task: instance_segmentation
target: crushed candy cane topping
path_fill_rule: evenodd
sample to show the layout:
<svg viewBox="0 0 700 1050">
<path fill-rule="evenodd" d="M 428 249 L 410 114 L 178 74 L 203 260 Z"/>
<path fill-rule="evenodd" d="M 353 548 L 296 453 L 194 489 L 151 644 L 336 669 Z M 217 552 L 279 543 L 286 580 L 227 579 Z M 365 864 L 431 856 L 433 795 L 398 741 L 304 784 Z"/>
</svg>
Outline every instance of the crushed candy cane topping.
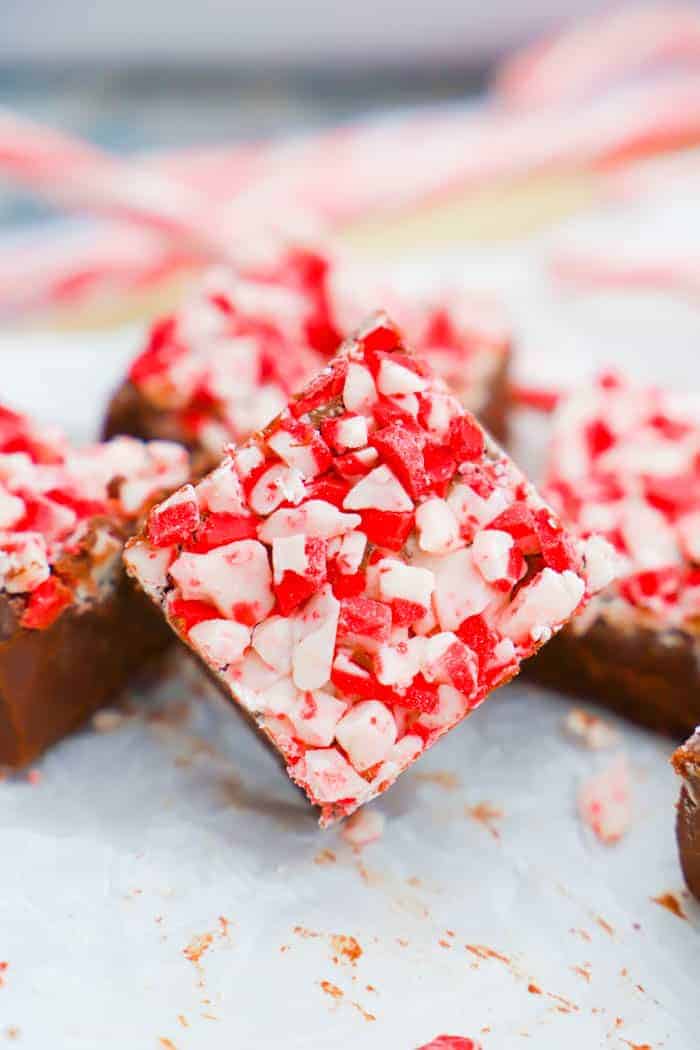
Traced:
<svg viewBox="0 0 700 1050">
<path fill-rule="evenodd" d="M 319 249 L 285 248 L 266 268 L 243 273 L 215 269 L 178 313 L 162 319 L 152 326 L 145 348 L 130 366 L 129 379 L 152 408 L 175 422 L 175 434 L 192 447 L 197 446 L 218 459 L 227 441 L 241 442 L 280 412 L 293 392 L 313 377 L 338 349 L 344 337 L 376 304 L 376 284 L 365 290 L 343 288 L 338 266 Z M 421 302 L 392 293 L 390 298 L 414 344 L 469 409 L 478 413 L 488 400 L 491 384 L 508 363 L 511 345 L 510 335 L 494 305 L 451 292 Z M 348 414 L 342 421 L 328 420 L 322 438 L 335 454 L 347 454 L 349 469 L 353 468 L 352 451 L 367 450 L 365 391 L 376 397 L 374 381 L 364 370 L 350 370 L 344 399 Z M 386 361 L 378 380 L 383 393 L 403 398 L 412 406 L 424 382 L 416 373 Z M 293 444 L 293 437 L 279 435 L 279 456 L 292 467 L 282 447 L 298 459 L 313 452 Z M 431 408 L 436 420 L 445 409 L 438 399 Z"/>
<path fill-rule="evenodd" d="M 0 589 L 10 596 L 22 596 L 26 603 L 20 625 L 32 629 L 48 627 L 67 606 L 98 586 L 108 566 L 117 563 L 124 536 L 124 526 L 135 521 L 158 497 L 182 484 L 189 473 L 188 454 L 175 443 L 157 441 L 146 443 L 127 437 L 75 450 L 58 431 L 42 427 L 6 407 L 0 405 Z M 182 520 L 182 511 L 176 506 L 169 512 L 173 519 Z"/>
<path fill-rule="evenodd" d="M 555 420 L 544 492 L 554 507 L 584 537 L 597 533 L 616 547 L 622 570 L 621 579 L 605 594 L 643 617 L 652 617 L 666 625 L 679 626 L 700 616 L 700 398 L 636 386 L 616 374 L 604 374 L 587 390 L 571 396 L 560 405 Z M 605 551 L 600 552 L 593 567 L 596 583 L 603 587 L 607 573 Z M 591 606 L 591 614 L 603 599 Z"/>
<path fill-rule="evenodd" d="M 196 488 L 188 485 L 151 512 L 144 532 L 127 545 L 126 566 L 166 614 L 175 631 L 195 649 L 283 755 L 290 776 L 321 809 L 321 823 L 329 824 L 385 790 L 408 765 L 484 700 L 490 691 L 516 674 L 521 663 L 583 606 L 593 591 L 588 581 L 587 544 L 570 536 L 522 474 L 421 359 L 406 351 L 399 330 L 382 314 L 367 324 L 267 428 L 233 451 Z"/>
</svg>

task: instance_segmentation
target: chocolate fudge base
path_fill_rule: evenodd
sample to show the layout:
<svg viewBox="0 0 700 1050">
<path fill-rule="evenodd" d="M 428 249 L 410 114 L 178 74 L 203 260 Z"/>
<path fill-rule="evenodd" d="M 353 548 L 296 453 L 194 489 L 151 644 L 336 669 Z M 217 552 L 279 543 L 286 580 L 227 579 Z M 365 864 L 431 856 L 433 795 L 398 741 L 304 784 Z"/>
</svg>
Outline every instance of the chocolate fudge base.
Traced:
<svg viewBox="0 0 700 1050">
<path fill-rule="evenodd" d="M 193 476 L 199 478 L 217 465 L 223 450 L 216 453 L 203 449 L 196 441 L 185 441 L 174 412 L 156 409 L 131 382 L 125 381 L 111 400 L 103 426 L 101 439 L 106 440 L 121 435 L 128 435 L 145 440 L 163 440 L 176 441 L 185 445 L 191 453 Z M 505 443 L 508 433 L 509 396 L 508 391 L 508 361 L 506 357 L 492 378 L 487 399 L 481 410 L 476 413 L 481 423 L 499 442 Z"/>
<path fill-rule="evenodd" d="M 687 886 L 694 896 L 700 900 L 700 732 L 697 732 L 681 747 L 675 753 L 672 760 L 675 770 L 684 781 L 677 807 L 676 831 L 681 865 Z"/>
<path fill-rule="evenodd" d="M 567 693 L 573 693 L 604 704 L 633 721 L 679 738 L 683 737 L 700 722 L 700 640 L 698 636 L 682 630 L 659 630 L 637 623 L 621 629 L 600 615 L 583 634 L 567 627 L 525 665 L 523 673 L 541 683 Z"/>
<path fill-rule="evenodd" d="M 167 626 L 145 598 L 120 570 L 116 585 L 107 597 L 80 610 L 76 607 L 67 608 L 49 628 L 29 631 L 18 624 L 20 601 L 0 595 L 0 766 L 21 767 L 32 761 L 45 749 L 76 728 L 117 693 L 134 671 L 166 648 L 172 637 Z"/>
</svg>

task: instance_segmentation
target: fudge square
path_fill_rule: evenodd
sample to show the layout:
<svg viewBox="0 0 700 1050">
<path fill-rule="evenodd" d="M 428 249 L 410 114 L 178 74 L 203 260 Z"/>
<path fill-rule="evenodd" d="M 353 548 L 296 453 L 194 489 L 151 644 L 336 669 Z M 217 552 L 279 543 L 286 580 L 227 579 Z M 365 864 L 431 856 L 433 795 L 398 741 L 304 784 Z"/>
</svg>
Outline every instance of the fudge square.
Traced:
<svg viewBox="0 0 700 1050">
<path fill-rule="evenodd" d="M 596 539 L 583 544 L 570 536 L 524 477 L 423 362 L 404 349 L 399 331 L 380 315 L 344 345 L 339 355 L 262 431 L 231 452 L 197 487 L 186 485 L 150 513 L 144 532 L 130 542 L 124 555 L 128 570 L 162 609 L 169 622 L 279 752 L 291 778 L 321 810 L 320 823 L 327 826 L 387 789 L 400 773 L 503 683 L 609 579 L 607 544 Z"/>
<path fill-rule="evenodd" d="M 638 385 L 610 372 L 599 377 L 590 388 L 573 393 L 560 407 L 554 423 L 544 491 L 551 503 L 583 538 L 594 531 L 607 537 L 618 550 L 621 562 L 621 578 L 599 596 L 528 668 L 542 680 L 567 690 L 587 693 L 636 720 L 673 734 L 685 735 L 700 722 L 700 396 Z"/>
<path fill-rule="evenodd" d="M 173 314 L 156 322 L 111 402 L 104 427 L 104 437 L 127 434 L 146 439 L 161 438 L 180 441 L 192 451 L 195 473 L 203 474 L 218 462 L 227 442 L 241 442 L 280 412 L 293 392 L 310 380 L 338 350 L 344 333 L 351 331 L 374 309 L 375 289 L 351 290 L 334 290 L 342 269 L 320 251 L 295 249 L 282 254 L 265 269 L 243 274 L 220 269 L 211 271 L 197 290 Z M 420 299 L 392 294 L 391 299 L 412 342 L 467 407 L 497 436 L 505 437 L 508 411 L 507 376 L 511 352 L 510 330 L 494 304 L 448 290 Z"/>
<path fill-rule="evenodd" d="M 681 866 L 687 886 L 696 898 L 700 901 L 700 725 L 685 743 L 677 749 L 672 757 L 672 764 L 682 783 L 677 809 L 676 822 L 676 834 Z"/>
<path fill-rule="evenodd" d="M 135 531 L 141 513 L 188 478 L 188 458 L 182 447 L 157 441 L 147 446 L 129 437 L 75 451 L 57 431 L 40 427 L 27 418 L 0 405 L 0 766 L 21 767 L 78 725 L 117 692 L 131 672 L 166 646 L 169 635 L 150 605 L 125 576 L 121 555 L 125 539 Z"/>
</svg>

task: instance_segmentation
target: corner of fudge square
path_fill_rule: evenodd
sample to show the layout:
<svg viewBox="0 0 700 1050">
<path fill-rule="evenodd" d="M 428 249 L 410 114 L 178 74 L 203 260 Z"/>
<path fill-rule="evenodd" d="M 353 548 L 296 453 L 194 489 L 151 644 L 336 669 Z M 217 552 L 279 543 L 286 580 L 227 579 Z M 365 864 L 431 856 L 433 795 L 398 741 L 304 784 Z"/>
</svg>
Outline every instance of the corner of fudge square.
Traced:
<svg viewBox="0 0 700 1050">
<path fill-rule="evenodd" d="M 128 570 L 161 608 L 170 624 L 278 751 L 291 778 L 321 810 L 320 824 L 329 825 L 386 790 L 423 752 L 470 713 L 587 602 L 600 551 L 571 536 L 517 468 L 421 360 L 405 348 L 399 330 L 381 314 L 367 323 L 265 429 L 229 453 L 196 487 L 188 484 L 151 512 L 142 532 L 124 552 Z"/>
<path fill-rule="evenodd" d="M 22 415 L 0 405 L 0 765 L 20 768 L 78 725 L 115 695 L 141 663 L 165 648 L 170 633 L 125 574 L 121 556 L 124 543 L 148 507 L 185 480 L 189 471 L 188 457 L 181 447 L 157 441 L 147 445 L 130 437 L 74 450 L 59 432 L 38 425 Z"/>
</svg>

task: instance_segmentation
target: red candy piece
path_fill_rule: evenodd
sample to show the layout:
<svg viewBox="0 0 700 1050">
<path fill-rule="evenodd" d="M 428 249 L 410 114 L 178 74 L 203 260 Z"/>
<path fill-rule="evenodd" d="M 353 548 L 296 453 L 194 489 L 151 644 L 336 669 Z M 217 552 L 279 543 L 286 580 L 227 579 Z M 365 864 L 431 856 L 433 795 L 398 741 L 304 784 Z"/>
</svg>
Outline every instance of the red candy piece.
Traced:
<svg viewBox="0 0 700 1050">
<path fill-rule="evenodd" d="M 164 373 L 175 360 L 186 352 L 186 348 L 175 339 L 176 326 L 176 319 L 172 317 L 166 317 L 154 325 L 151 330 L 149 342 L 146 348 L 134 361 L 129 372 L 129 380 L 136 385 L 140 385 L 149 379 Z"/>
<path fill-rule="evenodd" d="M 182 598 L 176 598 L 169 603 L 168 610 L 170 618 L 178 622 L 182 631 L 187 634 L 193 626 L 202 622 L 221 617 L 216 607 L 206 602 L 197 600 L 186 600 Z"/>
<path fill-rule="evenodd" d="M 574 549 L 571 541 L 564 531 L 562 526 L 545 507 L 535 513 L 535 527 L 540 545 L 540 549 L 546 565 L 558 572 L 574 568 L 576 563 Z"/>
<path fill-rule="evenodd" d="M 459 1036 L 443 1035 L 439 1035 L 429 1043 L 418 1048 L 418 1050 L 481 1050 L 481 1044 L 471 1038 Z"/>
<path fill-rule="evenodd" d="M 20 622 L 22 627 L 29 629 L 45 629 L 51 626 L 66 607 L 71 604 L 73 598 L 72 591 L 59 579 L 55 576 L 51 576 L 32 591 L 26 608 Z"/>
<path fill-rule="evenodd" d="M 405 543 L 413 526 L 414 516 L 413 512 L 403 512 L 381 511 L 371 509 L 360 511 L 362 523 L 361 527 L 370 543 L 394 551 L 400 551 Z"/>
<path fill-rule="evenodd" d="M 187 486 L 153 509 L 148 516 L 148 536 L 151 543 L 158 548 L 186 542 L 198 526 L 200 519 L 198 502 L 192 486 Z"/>
<path fill-rule="evenodd" d="M 540 540 L 535 520 L 535 516 L 531 508 L 523 504 L 515 503 L 504 511 L 488 524 L 488 528 L 509 533 L 522 552 L 527 555 L 538 553 L 540 549 Z"/>
<path fill-rule="evenodd" d="M 414 678 L 410 686 L 402 693 L 395 692 L 390 690 L 382 698 L 399 706 L 427 714 L 433 713 L 437 708 L 439 703 L 438 688 L 436 684 L 429 682 L 419 673 Z"/>
<path fill-rule="evenodd" d="M 289 406 L 291 413 L 297 418 L 332 400 L 341 394 L 343 387 L 347 370 L 347 361 L 343 358 L 336 358 L 330 365 L 305 387 L 303 394 L 292 400 Z"/>
<path fill-rule="evenodd" d="M 307 538 L 305 542 L 305 552 L 307 564 L 306 572 L 302 575 L 290 570 L 284 572 L 279 583 L 275 583 L 273 587 L 280 612 L 283 616 L 287 616 L 299 605 L 318 591 L 326 580 L 326 545 L 324 540 L 316 538 Z"/>
<path fill-rule="evenodd" d="M 596 459 L 611 447 L 615 442 L 615 436 L 604 420 L 596 420 L 587 424 L 584 429 L 584 434 L 589 454 L 592 459 Z"/>
<path fill-rule="evenodd" d="M 349 660 L 346 668 L 339 668 L 334 664 L 331 673 L 331 681 L 339 691 L 343 695 L 359 699 L 382 699 L 384 689 L 373 674 Z"/>
<path fill-rule="evenodd" d="M 417 603 L 404 599 L 394 599 L 391 603 L 392 615 L 392 619 L 394 626 L 408 626 L 420 619 L 426 614 L 427 610 L 425 607 Z"/>
<path fill-rule="evenodd" d="M 424 465 L 429 488 L 440 496 L 444 496 L 454 475 L 456 464 L 454 457 L 449 449 L 437 444 L 426 444 L 423 450 Z"/>
<path fill-rule="evenodd" d="M 333 570 L 331 580 L 334 595 L 338 599 L 355 597 L 363 593 L 366 585 L 366 576 L 364 572 L 359 572 L 352 574 L 346 574 Z"/>
<path fill-rule="evenodd" d="M 351 484 L 339 478 L 327 477 L 322 477 L 306 485 L 306 499 L 315 499 L 325 501 L 341 509 L 344 500 L 351 487 Z"/>
<path fill-rule="evenodd" d="M 360 341 L 365 354 L 370 355 L 379 351 L 390 351 L 401 345 L 401 338 L 397 329 L 391 323 L 377 323 L 372 329 L 362 336 Z M 396 361 L 400 355 L 396 354 L 393 357 Z"/>
<path fill-rule="evenodd" d="M 454 417 L 451 421 L 448 436 L 450 446 L 458 463 L 480 459 L 484 450 L 484 440 L 483 433 L 477 423 L 468 415 Z"/>
<path fill-rule="evenodd" d="M 396 421 L 377 431 L 372 435 L 369 443 L 379 452 L 380 456 L 389 467 L 412 497 L 416 499 L 426 490 L 427 482 L 421 441 L 416 433 Z"/>
<path fill-rule="evenodd" d="M 205 553 L 214 548 L 238 540 L 253 538 L 257 538 L 257 523 L 255 518 L 243 515 L 210 512 L 202 519 L 193 536 L 187 540 L 185 545 L 187 550 L 196 553 Z"/>
<path fill-rule="evenodd" d="M 337 637 L 339 641 L 347 638 L 366 637 L 380 643 L 388 641 L 391 629 L 391 611 L 389 607 L 372 599 L 361 597 L 342 599 L 338 624 Z"/>
<path fill-rule="evenodd" d="M 653 604 L 653 599 L 672 604 L 677 600 L 683 576 L 683 568 L 679 566 L 669 566 L 660 569 L 643 571 L 625 578 L 620 584 L 620 594 L 631 604 L 637 607 L 648 607 Z"/>
</svg>

